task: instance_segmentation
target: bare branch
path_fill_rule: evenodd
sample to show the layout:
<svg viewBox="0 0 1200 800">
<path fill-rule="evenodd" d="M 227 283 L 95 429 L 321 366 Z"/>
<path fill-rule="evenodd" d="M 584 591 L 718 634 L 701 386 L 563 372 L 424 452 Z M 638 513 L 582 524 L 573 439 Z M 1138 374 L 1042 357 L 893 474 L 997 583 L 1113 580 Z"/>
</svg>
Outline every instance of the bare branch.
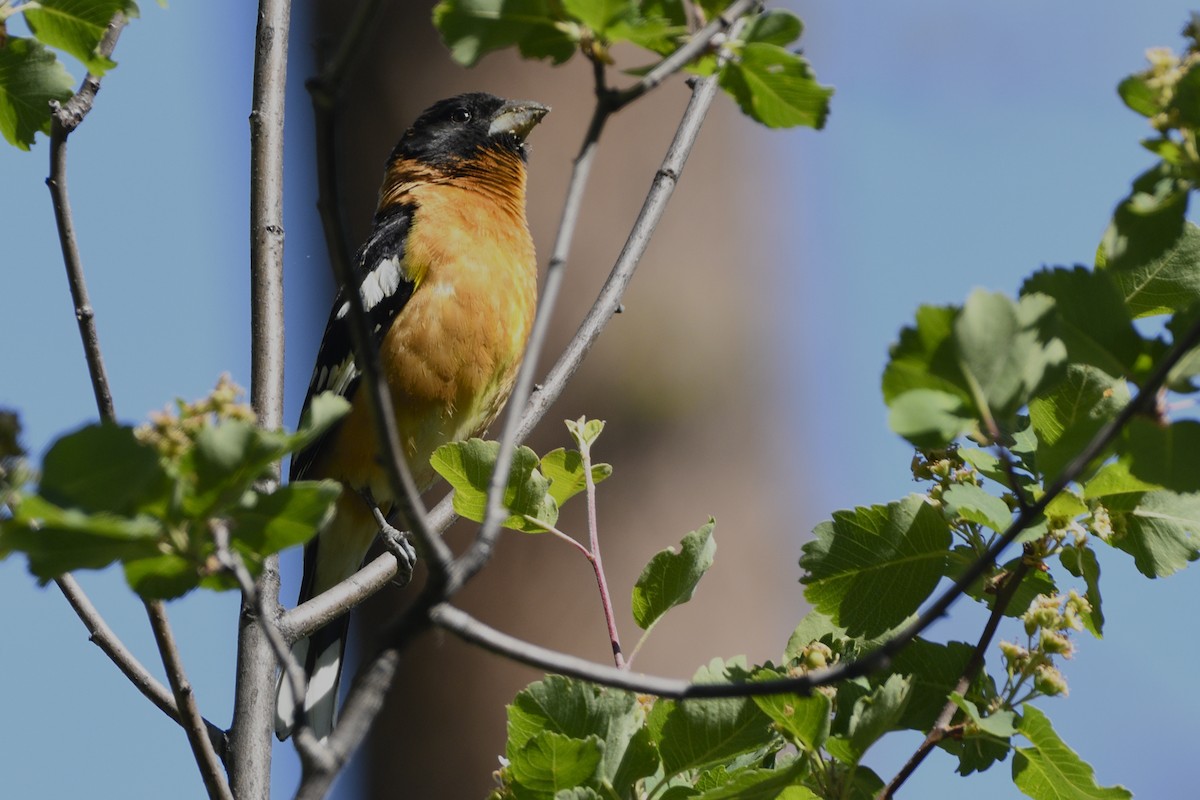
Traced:
<svg viewBox="0 0 1200 800">
<path fill-rule="evenodd" d="M 90 640 L 100 648 L 139 691 L 157 707 L 175 722 L 182 724 L 175 698 L 171 691 L 152 676 L 109 627 L 71 574 L 65 574 L 56 579 L 56 583 L 88 631 Z M 204 724 L 207 735 L 216 754 L 224 760 L 227 746 L 225 731 L 205 719 Z"/>
<path fill-rule="evenodd" d="M 162 601 L 147 601 L 145 605 L 158 648 L 181 716 L 181 720 L 209 796 L 215 800 L 234 800 L 220 760 L 219 762 L 207 735 L 204 719 L 199 712 L 192 689 L 185 673 Z"/>
<path fill-rule="evenodd" d="M 283 288 L 283 135 L 290 10 L 290 0 L 260 0 L 258 7 L 250 132 L 251 337 L 252 351 L 251 401 L 259 424 L 268 429 L 282 428 L 284 361 Z M 256 587 L 257 605 L 244 597 L 240 607 L 234 711 L 230 732 L 231 752 L 229 771 L 234 793 L 239 797 L 268 797 L 270 789 L 271 739 L 270 731 L 274 708 L 272 688 L 275 660 L 263 623 L 277 614 L 279 581 L 277 556 L 267 557 Z M 278 465 L 273 466 L 274 476 L 278 481 Z"/>
<path fill-rule="evenodd" d="M 101 419 L 111 421 L 115 418 L 114 406 L 94 320 L 95 313 L 90 301 L 82 266 L 67 187 L 67 139 L 90 111 L 100 87 L 100 78 L 88 72 L 75 95 L 62 105 L 52 103 L 50 146 L 50 172 L 46 182 L 50 192 L 62 253 L 96 403 Z M 98 55 L 110 57 L 127 20 L 123 14 L 117 12 L 112 19 L 97 49 Z"/>
<path fill-rule="evenodd" d="M 1014 571 L 1007 576 L 1001 589 L 996 595 L 992 611 L 976 645 L 953 691 L 964 696 L 984 666 L 986 652 L 989 648 L 1000 622 L 1020 585 L 1033 566 L 1033 562 L 1022 560 Z M 927 737 L 894 777 L 879 793 L 877 800 L 889 800 L 900 787 L 920 765 L 936 745 L 949 735 L 954 729 L 950 724 L 959 707 L 949 699 L 933 724 Z"/>
<path fill-rule="evenodd" d="M 263 631 L 284 673 L 285 679 L 290 680 L 293 697 L 297 698 L 292 735 L 293 743 L 304 764 L 315 764 L 320 768 L 329 769 L 332 765 L 328 751 L 316 737 L 308 725 L 304 706 L 305 688 L 305 679 L 302 666 L 295 660 L 287 643 L 274 623 L 263 597 L 240 556 L 229 547 L 229 531 L 223 523 L 214 522 L 212 527 L 218 561 L 226 571 L 236 579 L 241 590 L 245 604 L 255 607 Z"/>
</svg>

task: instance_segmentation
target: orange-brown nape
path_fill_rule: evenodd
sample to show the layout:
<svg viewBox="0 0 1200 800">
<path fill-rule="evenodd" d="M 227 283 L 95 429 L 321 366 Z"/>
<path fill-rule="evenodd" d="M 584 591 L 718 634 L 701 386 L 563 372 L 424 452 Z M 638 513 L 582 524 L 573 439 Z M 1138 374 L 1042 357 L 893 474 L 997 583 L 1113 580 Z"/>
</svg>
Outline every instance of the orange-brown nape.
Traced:
<svg viewBox="0 0 1200 800">
<path fill-rule="evenodd" d="M 525 217 L 525 137 L 549 110 L 534 102 L 510 101 L 476 92 L 444 100 L 426 110 L 400 140 L 389 159 L 372 232 L 356 256 L 362 296 L 392 399 L 404 453 L 419 487 L 427 488 L 435 478 L 428 459 L 441 444 L 481 434 L 499 413 L 511 390 L 535 312 L 537 264 Z M 332 390 L 348 398 L 352 409 L 339 426 L 292 459 L 291 480 L 333 478 L 344 486 L 335 518 L 306 548 L 300 603 L 319 594 L 355 573 L 378 531 L 365 496 L 370 496 L 386 514 L 394 497 L 380 465 L 380 450 L 350 346 L 348 305 L 343 292 L 335 299 L 304 406 L 318 393 Z M 298 703 L 319 739 L 332 731 L 347 619 L 345 615 L 295 645 L 292 651 L 310 681 L 300 702 L 283 679 L 277 694 L 276 733 L 283 739 L 293 731 Z"/>
</svg>

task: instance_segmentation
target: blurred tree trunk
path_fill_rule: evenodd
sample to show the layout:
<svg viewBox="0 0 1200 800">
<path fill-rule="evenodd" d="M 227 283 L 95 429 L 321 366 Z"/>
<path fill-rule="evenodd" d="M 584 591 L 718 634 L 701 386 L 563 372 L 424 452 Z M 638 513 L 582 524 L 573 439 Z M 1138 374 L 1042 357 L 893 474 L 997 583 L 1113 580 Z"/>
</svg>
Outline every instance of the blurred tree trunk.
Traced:
<svg viewBox="0 0 1200 800">
<path fill-rule="evenodd" d="M 770 197 L 758 195 L 771 171 L 757 144 L 767 134 L 739 116 L 730 101 L 719 97 L 674 199 L 618 316 L 613 320 L 576 379 L 529 443 L 540 452 L 570 444 L 560 420 L 584 415 L 609 422 L 594 453 L 616 469 L 599 491 L 599 521 L 606 566 L 627 653 L 640 633 L 629 616 L 629 593 L 641 569 L 652 555 L 715 515 L 718 559 L 691 604 L 671 613 L 635 664 L 641 670 L 686 677 L 712 657 L 746 654 L 753 660 L 777 659 L 803 610 L 796 563 L 802 531 L 787 526 L 797 513 L 796 475 L 782 473 L 773 370 L 784 349 L 768 346 L 770 325 L 759 312 L 773 280 L 755 228 L 769 218 Z M 557 224 L 571 162 L 585 129 L 593 100 L 590 69 L 579 57 L 559 69 L 497 53 L 470 72 L 453 63 L 432 28 L 426 3 L 393 3 L 385 10 L 361 54 L 338 130 L 343 208 L 352 242 L 359 242 L 369 228 L 384 159 L 404 129 L 424 107 L 443 97 L 475 89 L 547 103 L 554 111 L 531 137 L 529 219 L 544 263 Z M 468 798 L 485 796 L 505 740 L 505 703 L 539 674 L 442 636 L 429 636 L 409 651 L 388 708 L 369 743 L 368 797 Z M 574 331 L 616 258 L 689 95 L 680 78 L 613 119 L 603 141 L 542 371 Z M 492 563 L 459 599 L 463 607 L 504 631 L 600 661 L 611 657 L 590 566 L 571 549 L 552 539 L 505 533 Z M 411 593 L 392 591 L 371 601 L 351 625 L 358 642 L 369 647 L 372 628 L 390 619 Z M 315 3 L 309 7 L 316 31 L 342 31 L 349 4 Z M 582 496 L 565 510 L 560 527 L 586 540 Z M 461 521 L 448 535 L 457 549 L 472 533 Z M 313 280 L 328 281 L 327 264 L 313 258 Z M 648 62 L 642 53 L 623 53 L 629 66 Z"/>
</svg>

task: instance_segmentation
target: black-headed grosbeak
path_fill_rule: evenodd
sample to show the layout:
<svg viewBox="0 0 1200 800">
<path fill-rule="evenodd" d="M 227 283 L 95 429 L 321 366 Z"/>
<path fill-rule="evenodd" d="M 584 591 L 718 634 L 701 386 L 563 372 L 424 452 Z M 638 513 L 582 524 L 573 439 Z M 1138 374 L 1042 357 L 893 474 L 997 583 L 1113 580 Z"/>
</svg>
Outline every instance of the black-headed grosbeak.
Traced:
<svg viewBox="0 0 1200 800">
<path fill-rule="evenodd" d="M 375 336 L 407 460 L 418 488 L 428 488 L 435 476 L 428 459 L 438 446 L 480 434 L 496 417 L 512 389 L 536 308 L 537 264 L 525 214 L 526 136 L 550 109 L 531 101 L 506 101 L 486 93 L 470 93 L 438 102 L 420 115 L 389 156 L 372 231 L 354 259 L 362 279 L 361 296 Z M 345 289 L 335 299 L 307 393 L 305 409 L 316 394 L 333 390 L 350 400 L 350 414 L 315 443 L 292 458 L 290 480 L 334 478 L 344 485 L 333 520 L 306 546 L 300 603 L 357 572 L 379 529 L 365 496 L 371 496 L 386 514 L 394 496 L 380 464 L 379 445 L 352 351 Z M 348 614 L 295 644 L 293 653 L 309 678 L 305 706 L 309 724 L 320 739 L 332 731 Z M 279 681 L 275 732 L 283 740 L 292 732 L 296 702 L 288 680 Z"/>
</svg>

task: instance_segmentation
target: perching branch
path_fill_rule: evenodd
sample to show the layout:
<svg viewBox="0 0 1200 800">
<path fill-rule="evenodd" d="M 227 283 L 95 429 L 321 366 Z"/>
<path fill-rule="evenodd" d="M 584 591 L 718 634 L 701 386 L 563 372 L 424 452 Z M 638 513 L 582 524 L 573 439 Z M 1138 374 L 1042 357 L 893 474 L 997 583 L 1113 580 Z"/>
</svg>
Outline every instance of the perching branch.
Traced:
<svg viewBox="0 0 1200 800">
<path fill-rule="evenodd" d="M 205 722 L 198 709 L 193 692 L 184 670 L 166 614 L 162 601 L 147 601 L 145 605 L 154 635 L 181 717 L 181 723 L 185 730 L 209 797 L 215 800 L 234 800 L 222 766 L 215 753 L 206 731 Z"/>
<path fill-rule="evenodd" d="M 290 12 L 290 0 L 259 0 L 250 124 L 251 354 L 251 400 L 259 425 L 269 429 L 281 429 L 283 417 L 284 340 L 283 319 L 283 135 Z M 239 618 L 234 714 L 230 731 L 231 753 L 229 772 L 234 793 L 241 798 L 270 796 L 271 728 L 274 710 L 273 678 L 276 659 L 264 627 L 277 615 L 279 582 L 277 556 L 269 556 L 257 582 L 254 603 L 243 595 Z M 274 482 L 278 481 L 278 466 L 274 466 Z"/>
<path fill-rule="evenodd" d="M 90 640 L 99 647 L 141 693 L 169 717 L 178 723 L 183 724 L 173 693 L 152 676 L 149 672 L 125 646 L 110 628 L 72 576 L 66 574 L 56 579 L 56 583 L 88 631 Z M 224 760 L 227 746 L 226 736 L 223 730 L 205 719 L 204 724 L 207 736 L 217 756 Z"/>
</svg>

